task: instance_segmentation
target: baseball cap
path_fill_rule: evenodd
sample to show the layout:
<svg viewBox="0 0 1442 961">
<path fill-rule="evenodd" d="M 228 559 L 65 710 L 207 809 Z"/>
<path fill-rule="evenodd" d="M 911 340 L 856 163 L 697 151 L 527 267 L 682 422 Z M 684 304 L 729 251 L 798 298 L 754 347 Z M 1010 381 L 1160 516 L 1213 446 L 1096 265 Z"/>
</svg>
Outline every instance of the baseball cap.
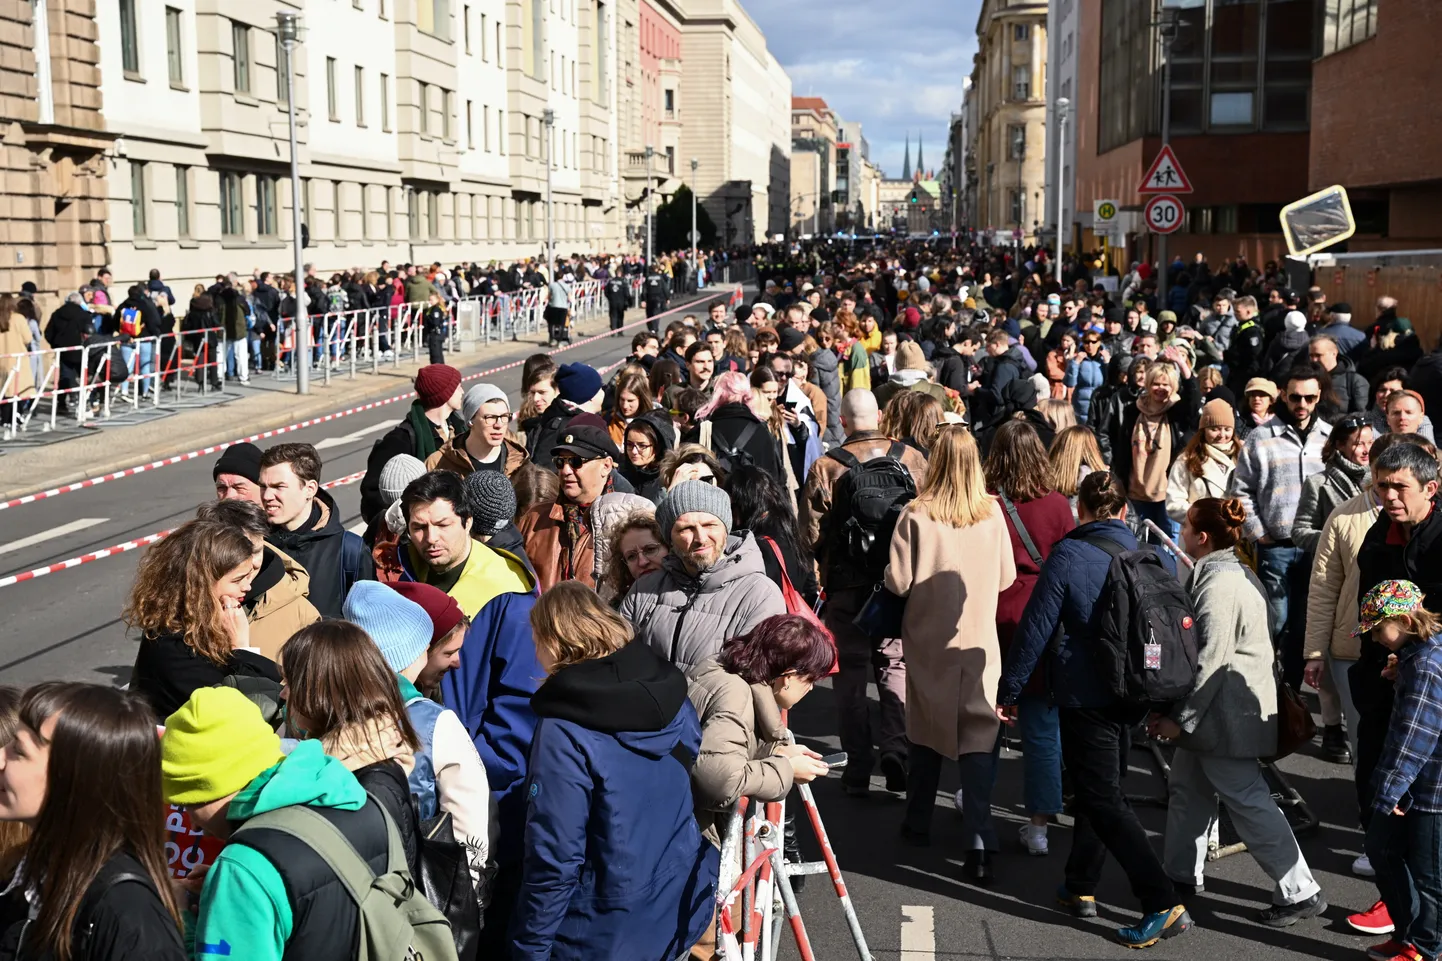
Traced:
<svg viewBox="0 0 1442 961">
<path fill-rule="evenodd" d="M 565 453 L 574 454 L 587 461 L 607 456 L 619 462 L 622 455 L 615 445 L 606 429 L 587 424 L 581 425 L 569 424 L 559 436 L 557 444 L 550 449 L 552 457 Z"/>
<path fill-rule="evenodd" d="M 1381 621 L 1410 614 L 1422 607 L 1424 595 L 1420 587 L 1411 581 L 1392 579 L 1379 583 L 1366 593 L 1359 609 L 1359 624 L 1352 632 L 1353 637 L 1373 630 Z"/>
</svg>

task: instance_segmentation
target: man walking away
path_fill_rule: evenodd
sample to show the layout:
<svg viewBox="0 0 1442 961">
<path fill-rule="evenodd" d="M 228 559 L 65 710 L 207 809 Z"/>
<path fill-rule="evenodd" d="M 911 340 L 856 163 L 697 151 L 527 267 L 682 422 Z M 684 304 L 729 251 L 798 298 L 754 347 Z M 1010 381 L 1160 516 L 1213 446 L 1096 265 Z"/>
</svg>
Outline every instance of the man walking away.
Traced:
<svg viewBox="0 0 1442 961">
<path fill-rule="evenodd" d="M 619 331 L 624 324 L 624 316 L 629 305 L 630 297 L 629 285 L 625 277 L 619 273 L 608 278 L 604 290 L 604 295 L 608 305 L 610 324 L 611 331 Z M 615 336 L 621 336 L 618 332 Z"/>
</svg>

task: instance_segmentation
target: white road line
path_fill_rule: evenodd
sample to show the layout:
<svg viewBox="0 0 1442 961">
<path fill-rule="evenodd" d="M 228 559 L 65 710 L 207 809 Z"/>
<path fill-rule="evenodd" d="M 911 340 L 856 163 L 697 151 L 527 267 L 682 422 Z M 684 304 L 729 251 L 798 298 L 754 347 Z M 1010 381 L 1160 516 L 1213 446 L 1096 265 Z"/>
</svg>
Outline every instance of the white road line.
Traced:
<svg viewBox="0 0 1442 961">
<path fill-rule="evenodd" d="M 366 531 L 368 526 L 366 522 L 362 521 L 349 528 L 348 531 L 362 537 Z"/>
<path fill-rule="evenodd" d="M 901 908 L 902 918 L 900 937 L 900 961 L 935 961 L 936 942 L 934 920 L 934 908 L 930 906 L 915 906 L 903 905 Z"/>
<path fill-rule="evenodd" d="M 0 554 L 16 551 L 32 546 L 107 522 L 109 518 L 81 518 L 22 539 L 0 544 Z"/>
<path fill-rule="evenodd" d="M 395 421 L 382 421 L 382 422 L 362 428 L 345 435 L 322 439 L 313 446 L 319 451 L 348 444 L 357 441 L 370 434 L 389 429 L 395 426 Z"/>
</svg>

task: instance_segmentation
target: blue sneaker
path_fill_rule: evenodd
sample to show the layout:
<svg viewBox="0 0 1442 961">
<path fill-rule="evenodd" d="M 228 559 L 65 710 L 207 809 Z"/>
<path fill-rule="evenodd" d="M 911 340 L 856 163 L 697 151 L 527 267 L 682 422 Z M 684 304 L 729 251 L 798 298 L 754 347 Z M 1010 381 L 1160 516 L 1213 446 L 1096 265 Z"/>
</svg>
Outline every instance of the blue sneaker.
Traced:
<svg viewBox="0 0 1442 961">
<path fill-rule="evenodd" d="M 1193 926 L 1193 921 L 1182 904 L 1165 910 L 1146 914 L 1136 926 L 1121 928 L 1116 933 L 1116 940 L 1125 946 L 1135 949 L 1147 948 L 1161 941 L 1183 933 Z"/>
<path fill-rule="evenodd" d="M 1064 884 L 1057 889 L 1056 898 L 1059 905 L 1067 909 L 1077 918 L 1095 918 L 1098 912 L 1095 897 L 1072 894 Z"/>
</svg>

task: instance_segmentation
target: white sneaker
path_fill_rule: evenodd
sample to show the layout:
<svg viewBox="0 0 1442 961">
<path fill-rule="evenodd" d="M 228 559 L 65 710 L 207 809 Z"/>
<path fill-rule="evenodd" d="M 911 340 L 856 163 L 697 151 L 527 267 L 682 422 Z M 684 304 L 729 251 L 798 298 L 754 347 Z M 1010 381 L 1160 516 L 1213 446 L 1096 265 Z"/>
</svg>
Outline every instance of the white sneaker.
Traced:
<svg viewBox="0 0 1442 961">
<path fill-rule="evenodd" d="M 1047 833 L 1047 827 L 1043 825 L 1036 825 L 1028 823 L 1021 826 L 1019 830 L 1019 836 L 1028 853 L 1033 856 L 1046 856 L 1049 852 Z"/>
<path fill-rule="evenodd" d="M 1375 877 L 1376 873 L 1367 855 L 1363 854 L 1354 860 L 1351 866 L 1351 870 L 1354 875 L 1361 877 L 1370 878 Z"/>
</svg>

